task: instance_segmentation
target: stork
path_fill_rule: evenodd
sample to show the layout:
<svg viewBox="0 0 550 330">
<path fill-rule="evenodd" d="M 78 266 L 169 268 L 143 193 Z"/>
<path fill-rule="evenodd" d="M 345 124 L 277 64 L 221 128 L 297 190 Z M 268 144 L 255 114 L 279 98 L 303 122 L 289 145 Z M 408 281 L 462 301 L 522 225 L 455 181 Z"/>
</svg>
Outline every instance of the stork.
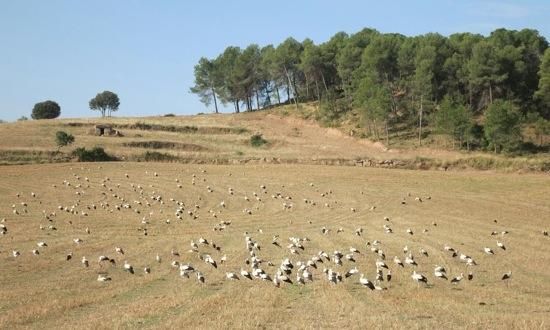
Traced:
<svg viewBox="0 0 550 330">
<path fill-rule="evenodd" d="M 132 274 L 134 274 L 134 271 L 133 266 L 126 261 L 125 261 L 123 266 L 124 270 Z"/>
<path fill-rule="evenodd" d="M 99 274 L 97 280 L 97 281 L 102 282 L 110 281 L 111 280 L 111 276 L 110 278 L 107 274 Z"/>
<path fill-rule="evenodd" d="M 419 285 L 421 281 L 427 285 L 428 283 L 428 282 L 427 278 L 423 275 L 419 273 L 415 273 L 417 272 L 415 271 L 414 270 L 411 276 L 413 280 L 417 282 L 418 286 Z"/>
<path fill-rule="evenodd" d="M 361 274 L 360 280 L 359 280 L 361 285 L 370 289 L 370 290 L 374 290 L 375 288 L 374 284 L 365 277 L 364 278 L 364 274 Z"/>
<path fill-rule="evenodd" d="M 240 280 L 238 276 L 234 273 L 230 272 L 226 272 L 226 278 L 230 280 Z"/>
<path fill-rule="evenodd" d="M 463 278 L 463 273 L 462 273 L 458 276 L 453 278 L 451 281 L 452 284 L 456 284 L 460 283 L 460 282 Z"/>
</svg>

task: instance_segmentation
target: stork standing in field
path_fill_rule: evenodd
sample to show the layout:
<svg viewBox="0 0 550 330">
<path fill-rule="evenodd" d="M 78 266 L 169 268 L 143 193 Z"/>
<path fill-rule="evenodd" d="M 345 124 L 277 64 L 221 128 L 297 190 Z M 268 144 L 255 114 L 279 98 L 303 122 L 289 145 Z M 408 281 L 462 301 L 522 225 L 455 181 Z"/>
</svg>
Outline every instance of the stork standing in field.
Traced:
<svg viewBox="0 0 550 330">
<path fill-rule="evenodd" d="M 451 281 L 452 284 L 456 284 L 460 283 L 460 280 L 461 282 L 464 276 L 462 272 L 459 276 L 453 278 Z"/>
<path fill-rule="evenodd" d="M 420 285 L 420 281 L 421 282 L 427 285 L 428 283 L 428 282 L 427 278 L 423 275 L 419 273 L 415 273 L 417 272 L 415 271 L 414 270 L 411 276 L 413 280 L 417 282 L 418 286 Z"/>
<path fill-rule="evenodd" d="M 111 280 L 111 276 L 110 278 L 107 274 L 99 274 L 97 280 L 97 281 L 102 282 L 110 281 Z"/>
<path fill-rule="evenodd" d="M 197 272 L 197 280 L 202 284 L 206 283 L 205 282 L 205 278 L 201 272 Z"/>
<path fill-rule="evenodd" d="M 507 272 L 503 274 L 503 275 L 501 279 L 508 285 L 509 282 L 512 276 L 512 272 L 511 270 Z"/>
<path fill-rule="evenodd" d="M 227 272 L 226 274 L 226 278 L 230 280 L 239 280 L 239 278 L 236 274 L 231 272 Z"/>
<path fill-rule="evenodd" d="M 394 263 L 399 266 L 404 267 L 404 265 L 402 261 L 396 256 L 394 258 Z"/>
<path fill-rule="evenodd" d="M 445 270 L 443 267 L 437 266 L 434 270 L 434 276 L 441 279 L 448 280 L 448 279 L 446 275 Z"/>
<path fill-rule="evenodd" d="M 411 254 L 409 254 L 405 259 L 405 263 L 406 263 L 413 266 L 418 266 L 418 265 L 414 259 L 413 255 Z"/>
<path fill-rule="evenodd" d="M 364 278 L 364 274 L 361 274 L 360 280 L 359 280 L 361 285 L 370 289 L 370 290 L 374 290 L 375 288 L 374 284 L 365 277 Z"/>
<path fill-rule="evenodd" d="M 251 275 L 248 271 L 241 269 L 240 273 L 241 275 L 242 276 L 251 280 L 253 279 Z"/>
<path fill-rule="evenodd" d="M 134 274 L 134 271 L 133 266 L 126 261 L 125 260 L 124 267 L 123 265 L 124 270 L 130 272 L 128 273 Z"/>
</svg>

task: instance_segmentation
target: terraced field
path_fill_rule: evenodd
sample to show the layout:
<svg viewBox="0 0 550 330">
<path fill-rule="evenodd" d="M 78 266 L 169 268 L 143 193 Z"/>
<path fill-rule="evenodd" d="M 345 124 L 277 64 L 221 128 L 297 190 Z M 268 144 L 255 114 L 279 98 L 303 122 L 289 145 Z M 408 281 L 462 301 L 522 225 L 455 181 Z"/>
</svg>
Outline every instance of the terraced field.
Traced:
<svg viewBox="0 0 550 330">
<path fill-rule="evenodd" d="M 126 328 L 139 326 L 149 328 L 398 328 L 547 328 L 550 317 L 550 238 L 541 232 L 550 229 L 550 179 L 544 175 L 469 172 L 413 171 L 350 167 L 291 165 L 259 165 L 219 166 L 119 162 L 4 166 L 0 168 L 0 218 L 7 231 L 0 237 L 0 259 L 2 279 L 0 294 L 0 328 Z M 314 280 L 298 284 L 299 264 L 314 260 L 321 250 L 328 255 L 307 268 Z M 271 279 L 280 278 L 279 288 L 271 281 L 244 278 L 240 269 L 251 272 L 254 261 Z M 373 249 L 382 250 L 393 278 L 387 282 L 388 269 L 382 268 L 384 281 L 376 281 L 376 261 L 382 261 L 382 252 L 374 253 Z M 293 264 L 287 284 L 277 273 L 286 257 Z M 395 256 L 404 261 L 410 252 L 419 266 L 400 267 L 393 262 Z M 434 277 L 434 265 L 445 266 L 448 280 Z M 417 283 L 410 277 L 413 270 L 425 275 L 429 284 Z M 360 283 L 361 273 L 382 290 L 371 290 Z M 355 263 L 342 256 L 341 265 L 335 264 L 335 251 L 354 257 Z M 195 267 L 195 272 L 182 272 L 172 262 Z M 468 265 L 458 257 L 467 254 L 477 265 Z M 208 254 L 216 263 L 217 269 L 202 260 Z M 462 272 L 466 276 L 458 284 L 449 283 Z M 457 258 L 444 249 L 445 244 L 457 250 Z M 356 266 L 358 273 L 345 278 L 344 274 Z M 500 277 L 511 270 L 512 278 L 503 282 Z M 227 272 L 234 272 L 240 280 L 228 280 Z M 134 275 L 124 269 L 125 260 L 134 269 Z M 98 263 L 101 254 L 115 261 Z M 109 276 L 111 281 L 100 282 L 97 275 Z M 197 281 L 198 270 L 204 275 L 205 283 Z M 494 255 L 484 253 L 484 246 L 493 249 Z M 82 257 L 88 259 L 89 267 L 82 265 Z M 497 246 L 497 240 L 505 245 L 506 251 Z M 200 238 L 206 239 L 208 244 L 199 243 Z M 125 254 L 114 251 L 119 246 Z M 471 271 L 473 280 L 465 278 Z M 337 279 L 331 282 L 327 273 Z"/>
<path fill-rule="evenodd" d="M 97 146 L 104 148 L 107 153 L 125 161 L 157 161 L 187 163 L 222 164 L 267 163 L 330 165 L 361 165 L 415 169 L 479 169 L 486 170 L 546 172 L 550 169 L 550 156 L 544 153 L 521 157 L 510 157 L 479 152 L 464 152 L 423 147 L 402 149 L 350 135 L 348 130 L 322 127 L 316 121 L 303 119 L 313 116 L 316 110 L 313 106 L 304 106 L 301 114 L 285 106 L 275 109 L 235 114 L 203 115 L 168 117 L 62 119 L 5 123 L 0 125 L 0 164 L 25 164 L 66 162 L 76 159 L 70 154 L 74 149 L 84 147 L 90 149 Z M 59 149 L 55 143 L 56 131 L 64 131 L 74 135 L 76 141 L 73 145 Z M 122 133 L 122 136 L 96 136 L 94 127 L 98 124 L 108 124 Z M 260 146 L 252 146 L 250 137 L 260 133 L 268 143 Z"/>
</svg>

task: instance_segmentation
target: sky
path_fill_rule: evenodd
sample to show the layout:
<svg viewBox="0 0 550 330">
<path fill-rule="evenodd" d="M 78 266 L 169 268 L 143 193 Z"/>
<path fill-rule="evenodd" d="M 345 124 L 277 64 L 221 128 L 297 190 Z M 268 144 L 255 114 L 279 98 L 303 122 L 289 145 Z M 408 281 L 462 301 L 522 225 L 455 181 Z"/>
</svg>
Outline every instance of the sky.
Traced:
<svg viewBox="0 0 550 330">
<path fill-rule="evenodd" d="M 50 99 L 59 103 L 62 110 L 61 117 L 94 117 L 100 114 L 89 109 L 88 102 L 99 92 L 109 90 L 119 94 L 121 104 L 116 116 L 145 116 L 172 113 L 180 115 L 214 111 L 200 103 L 198 97 L 188 91 L 194 82 L 193 69 L 200 57 L 216 58 L 227 46 L 245 47 L 251 43 L 276 45 L 291 36 L 300 41 L 310 37 L 315 43 L 322 43 L 339 31 L 354 33 L 366 27 L 374 28 L 382 32 L 400 33 L 409 36 L 435 32 L 447 35 L 458 32 L 472 32 L 487 35 L 496 28 L 518 29 L 529 28 L 538 30 L 541 35 L 550 40 L 550 0 L 509 1 L 505 0 L 409 0 L 363 1 L 331 0 L 227 1 L 223 0 L 195 1 L 164 0 L 160 1 L 116 0 L 75 1 L 71 0 L 0 0 L 0 119 L 12 121 L 22 116 L 29 117 L 35 103 Z"/>
</svg>

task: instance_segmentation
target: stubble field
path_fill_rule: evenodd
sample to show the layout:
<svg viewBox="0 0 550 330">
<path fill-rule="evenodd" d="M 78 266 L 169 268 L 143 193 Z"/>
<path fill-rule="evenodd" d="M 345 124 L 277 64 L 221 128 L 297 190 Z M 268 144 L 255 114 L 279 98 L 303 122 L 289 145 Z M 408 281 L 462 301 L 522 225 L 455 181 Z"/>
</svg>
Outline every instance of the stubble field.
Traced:
<svg viewBox="0 0 550 330">
<path fill-rule="evenodd" d="M 0 328 L 226 328 L 522 328 L 527 329 L 548 328 L 550 318 L 550 238 L 541 232 L 550 229 L 550 179 L 545 175 L 393 170 L 334 166 L 274 165 L 206 166 L 174 164 L 128 163 L 72 164 L 2 166 L 0 180 L 0 216 L 7 231 L 0 238 L 0 263 L 2 286 L 0 293 Z M 251 272 L 251 254 L 247 249 L 246 236 L 256 257 L 262 261 L 258 266 L 273 279 L 285 257 L 295 265 L 288 276 L 294 284 L 248 279 L 240 274 L 241 269 Z M 305 263 L 322 250 L 331 257 L 307 268 L 314 281 L 297 284 L 299 261 Z M 374 248 L 382 250 L 393 279 L 377 282 L 376 261 L 383 258 Z M 394 255 L 405 261 L 405 245 L 419 265 L 400 267 L 393 262 Z M 470 266 L 444 249 L 445 244 L 472 258 L 478 265 Z M 187 278 L 180 276 L 180 269 L 171 265 L 173 261 L 196 268 Z M 384 290 L 370 290 L 359 283 L 360 273 Z M 334 264 L 334 251 L 353 255 L 355 262 L 342 258 L 342 265 Z M 418 284 L 410 277 L 414 269 L 428 278 L 428 285 Z M 445 266 L 448 280 L 434 278 L 434 265 Z M 324 269 L 343 275 L 337 284 L 328 281 Z M 450 284 L 451 278 L 472 272 L 473 278 Z M 217 269 L 200 259 L 208 253 L 216 261 Z M 303 247 L 289 247 L 290 237 L 297 238 Z M 97 261 L 100 254 L 115 260 L 115 264 Z M 347 278 L 343 274 L 356 266 L 359 272 Z M 501 275 L 512 270 L 512 279 L 502 282 Z M 133 267 L 135 275 L 123 270 L 125 261 Z M 226 272 L 234 272 L 240 280 L 227 280 Z M 112 280 L 99 283 L 98 274 L 106 274 Z M 204 285 L 197 280 L 197 270 L 205 276 Z M 90 262 L 87 268 L 80 262 L 84 256 Z M 494 255 L 485 254 L 484 247 L 492 248 Z M 497 240 L 505 245 L 506 251 L 496 245 Z M 384 225 L 392 229 L 393 233 L 385 233 Z M 115 252 L 115 247 L 123 248 L 124 254 Z M 144 274 L 143 267 L 150 267 L 150 274 Z M 192 252 L 191 240 L 199 246 Z M 38 247 L 37 242 L 45 242 L 47 246 Z M 210 244 L 199 244 L 200 237 Z"/>
</svg>

